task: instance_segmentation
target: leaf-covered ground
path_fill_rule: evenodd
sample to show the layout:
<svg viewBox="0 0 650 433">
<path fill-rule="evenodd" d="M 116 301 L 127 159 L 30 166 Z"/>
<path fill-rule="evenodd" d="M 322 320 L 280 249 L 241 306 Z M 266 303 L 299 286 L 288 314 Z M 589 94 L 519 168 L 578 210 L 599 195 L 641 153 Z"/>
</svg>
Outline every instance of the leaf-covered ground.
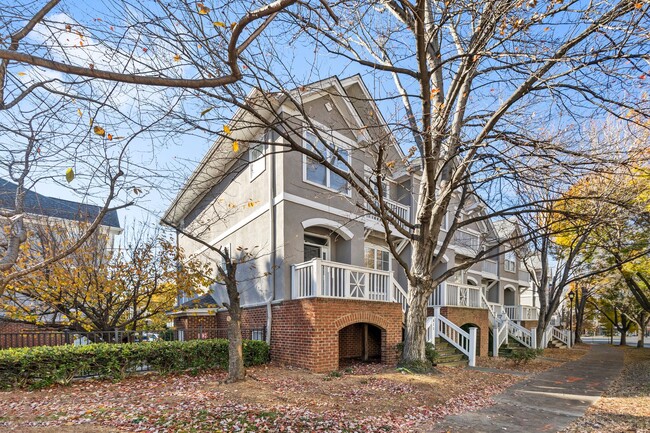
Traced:
<svg viewBox="0 0 650 433">
<path fill-rule="evenodd" d="M 501 391 L 521 378 L 505 374 L 485 373 L 463 369 L 443 368 L 436 375 L 406 375 L 378 365 L 365 365 L 348 368 L 341 376 L 314 374 L 302 370 L 273 366 L 249 369 L 249 378 L 244 383 L 222 385 L 225 374 L 219 371 L 192 375 L 159 376 L 154 374 L 130 378 L 119 383 L 92 380 L 76 382 L 71 387 L 56 387 L 39 391 L 13 391 L 0 393 L 0 432 L 50 433 L 59 432 L 84 433 L 142 432 L 413 432 L 421 425 L 429 425 L 448 414 L 475 409 L 491 404 L 490 396 Z"/>
<path fill-rule="evenodd" d="M 621 433 L 625 432 L 644 433 L 650 432 L 650 348 L 640 349 L 630 347 L 618 348 L 625 351 L 625 366 L 620 376 L 614 380 L 605 395 L 589 408 L 585 415 L 562 432 L 566 433 L 581 433 L 585 432 L 594 433 Z"/>
</svg>

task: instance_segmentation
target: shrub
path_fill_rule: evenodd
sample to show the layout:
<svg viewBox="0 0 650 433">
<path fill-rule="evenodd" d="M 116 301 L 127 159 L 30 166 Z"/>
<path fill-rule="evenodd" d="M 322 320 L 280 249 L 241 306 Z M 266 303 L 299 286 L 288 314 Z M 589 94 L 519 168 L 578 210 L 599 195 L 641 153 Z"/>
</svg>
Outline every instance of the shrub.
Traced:
<svg viewBox="0 0 650 433">
<path fill-rule="evenodd" d="M 66 385 L 75 377 L 93 376 L 117 381 L 145 366 L 150 370 L 164 374 L 189 370 L 198 371 L 215 368 L 228 368 L 228 341 L 222 338 L 212 340 L 193 340 L 185 342 L 162 340 L 150 343 L 136 343 L 114 344 L 101 343 L 84 346 L 47 346 L 28 348 L 0 350 L 0 389 L 9 389 L 17 387 L 42 388 L 56 383 Z M 244 364 L 248 366 L 263 364 L 269 361 L 269 347 L 265 342 L 245 340 L 243 344 Z"/>
<path fill-rule="evenodd" d="M 421 373 L 425 373 L 431 371 L 431 367 L 435 366 L 439 358 L 439 354 L 432 343 L 427 342 L 425 348 L 425 357 L 427 362 L 423 363 L 419 362 L 415 363 L 408 363 L 408 365 L 402 361 L 399 363 L 400 368 L 406 369 L 410 372 Z M 395 348 L 400 355 L 401 356 L 403 352 L 403 343 L 398 343 Z"/>
<path fill-rule="evenodd" d="M 514 350 L 507 355 L 507 358 L 512 360 L 515 365 L 525 364 L 534 359 L 538 356 L 542 354 L 543 350 L 541 349 L 537 349 L 525 348 L 527 349 Z"/>
</svg>

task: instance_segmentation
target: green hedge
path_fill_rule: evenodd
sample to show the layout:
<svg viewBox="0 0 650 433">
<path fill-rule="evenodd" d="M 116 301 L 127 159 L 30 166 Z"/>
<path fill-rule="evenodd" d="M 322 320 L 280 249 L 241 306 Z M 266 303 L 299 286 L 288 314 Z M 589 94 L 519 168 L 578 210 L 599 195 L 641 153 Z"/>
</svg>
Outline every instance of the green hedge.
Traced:
<svg viewBox="0 0 650 433">
<path fill-rule="evenodd" d="M 75 377 L 93 376 L 117 381 L 145 366 L 150 371 L 156 371 L 164 374 L 189 370 L 194 371 L 216 368 L 228 368 L 228 341 L 224 339 L 211 340 L 171 341 L 161 341 L 146 343 L 109 344 L 103 343 L 80 346 L 45 346 L 30 348 L 0 350 L 0 389 L 9 389 L 17 387 L 42 388 L 56 383 L 67 384 Z M 269 347 L 265 342 L 245 340 L 243 346 L 244 362 L 246 366 L 259 365 L 269 361 Z"/>
</svg>

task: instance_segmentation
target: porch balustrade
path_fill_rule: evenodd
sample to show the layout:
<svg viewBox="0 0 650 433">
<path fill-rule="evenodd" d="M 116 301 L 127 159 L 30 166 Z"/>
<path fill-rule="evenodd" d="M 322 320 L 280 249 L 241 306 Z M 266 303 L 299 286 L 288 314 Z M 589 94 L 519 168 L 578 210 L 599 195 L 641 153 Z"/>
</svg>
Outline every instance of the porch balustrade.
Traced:
<svg viewBox="0 0 650 433">
<path fill-rule="evenodd" d="M 535 321 L 539 319 L 539 309 L 536 307 L 522 305 L 518 305 L 512 306 L 507 304 L 504 308 L 506 313 L 511 320 L 524 321 Z"/>
<path fill-rule="evenodd" d="M 392 272 L 371 269 L 369 268 L 317 259 L 292 266 L 291 281 L 293 299 L 324 297 L 365 300 L 401 303 L 404 310 L 406 301 L 406 294 L 393 278 Z"/>
<path fill-rule="evenodd" d="M 385 198 L 384 202 L 387 208 L 391 210 L 394 214 L 400 218 L 405 221 L 410 221 L 410 207 L 401 203 Z M 380 218 L 375 215 L 371 213 L 367 216 L 372 220 L 380 222 Z"/>
<path fill-rule="evenodd" d="M 488 308 L 481 298 L 482 291 L 481 287 L 444 282 L 435 289 L 429 300 L 429 306 L 433 307 L 452 306 L 474 308 Z"/>
</svg>

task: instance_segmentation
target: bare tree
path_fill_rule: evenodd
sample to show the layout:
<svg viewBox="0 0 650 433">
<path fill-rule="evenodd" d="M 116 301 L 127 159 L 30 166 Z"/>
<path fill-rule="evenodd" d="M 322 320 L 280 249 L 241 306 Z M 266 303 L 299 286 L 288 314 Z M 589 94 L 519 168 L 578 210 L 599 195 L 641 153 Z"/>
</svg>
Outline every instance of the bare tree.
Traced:
<svg viewBox="0 0 650 433">
<path fill-rule="evenodd" d="M 255 203 L 234 203 L 221 200 L 210 205 L 210 211 L 205 214 L 210 215 L 211 219 L 201 218 L 193 221 L 187 227 L 163 218 L 162 223 L 172 228 L 192 243 L 198 246 L 202 251 L 193 255 L 191 259 L 203 262 L 209 269 L 214 271 L 204 275 L 207 280 L 209 289 L 217 295 L 219 306 L 226 309 L 228 313 L 228 328 L 227 335 L 229 342 L 228 383 L 244 380 L 246 375 L 243 356 L 242 319 L 241 297 L 246 290 L 250 290 L 252 283 L 261 278 L 269 276 L 271 271 L 263 270 L 254 263 L 261 257 L 259 246 L 237 246 L 233 247 L 229 244 L 217 245 L 211 242 L 210 236 L 212 227 L 221 221 L 236 217 L 238 207 L 254 207 Z M 225 290 L 225 300 L 222 294 Z M 267 328 L 267 334 L 272 331 Z"/>
<path fill-rule="evenodd" d="M 282 139 L 282 143 L 269 143 L 279 151 L 299 151 L 348 182 L 360 207 L 379 217 L 385 229 L 387 243 L 406 274 L 409 283 L 404 354 L 405 361 L 424 361 L 426 304 L 435 288 L 456 272 L 490 256 L 489 249 L 441 273 L 436 270 L 457 230 L 465 226 L 499 217 L 536 211 L 536 204 L 516 195 L 514 185 L 528 182 L 540 168 L 556 177 L 593 170 L 594 162 L 610 158 L 610 149 L 584 148 L 582 122 L 609 114 L 640 123 L 647 117 L 647 100 L 628 91 L 630 84 L 643 80 L 648 47 L 643 38 L 647 23 L 647 5 L 629 0 L 597 3 L 561 2 L 458 1 L 450 2 L 392 0 L 388 1 L 342 1 L 335 5 L 300 3 L 298 7 L 282 9 L 265 29 L 239 55 L 241 79 L 216 93 L 205 78 L 230 62 L 223 61 L 224 47 L 204 37 L 205 24 L 197 20 L 200 10 L 180 24 L 185 34 L 176 40 L 173 28 L 160 27 L 149 33 L 170 42 L 193 76 L 170 84 L 199 90 L 185 95 L 195 104 L 187 103 L 177 115 L 196 128 L 226 136 L 219 128 L 228 123 L 234 107 L 249 116 L 248 129 L 257 126 L 273 129 Z M 295 132 L 310 129 L 320 142 L 324 131 L 313 123 L 301 99 L 301 89 L 310 73 L 296 73 L 292 65 L 294 53 L 306 45 L 313 49 L 315 71 L 324 65 L 319 55 L 340 63 L 345 61 L 382 84 L 376 95 L 356 98 L 358 103 L 373 104 L 375 99 L 388 109 L 395 104 L 386 129 L 379 118 L 371 125 L 375 132 L 356 150 L 372 155 L 371 175 L 353 170 L 346 155 L 331 145 L 319 150 L 314 142 L 306 146 Z M 413 189 L 417 199 L 416 222 L 405 221 L 382 200 L 381 179 L 407 163 L 422 175 Z M 399 232 L 412 243 L 411 260 L 400 260 L 393 233 Z M 403 157 L 394 158 L 387 152 L 392 139 L 413 144 Z M 289 101 L 298 114 L 289 118 L 278 110 L 280 101 Z M 146 74 L 160 74 L 156 60 L 144 60 Z M 454 215 L 448 231 L 440 230 L 447 213 Z M 31 60 L 5 51 L 0 56 L 23 61 Z M 87 68 L 64 70 L 70 74 L 89 73 Z M 482 212 L 466 212 L 480 202 Z M 362 134 L 369 125 L 358 125 L 356 132 Z M 340 72 L 345 68 L 326 64 Z M 122 78 L 104 75 L 107 80 Z"/>
</svg>

